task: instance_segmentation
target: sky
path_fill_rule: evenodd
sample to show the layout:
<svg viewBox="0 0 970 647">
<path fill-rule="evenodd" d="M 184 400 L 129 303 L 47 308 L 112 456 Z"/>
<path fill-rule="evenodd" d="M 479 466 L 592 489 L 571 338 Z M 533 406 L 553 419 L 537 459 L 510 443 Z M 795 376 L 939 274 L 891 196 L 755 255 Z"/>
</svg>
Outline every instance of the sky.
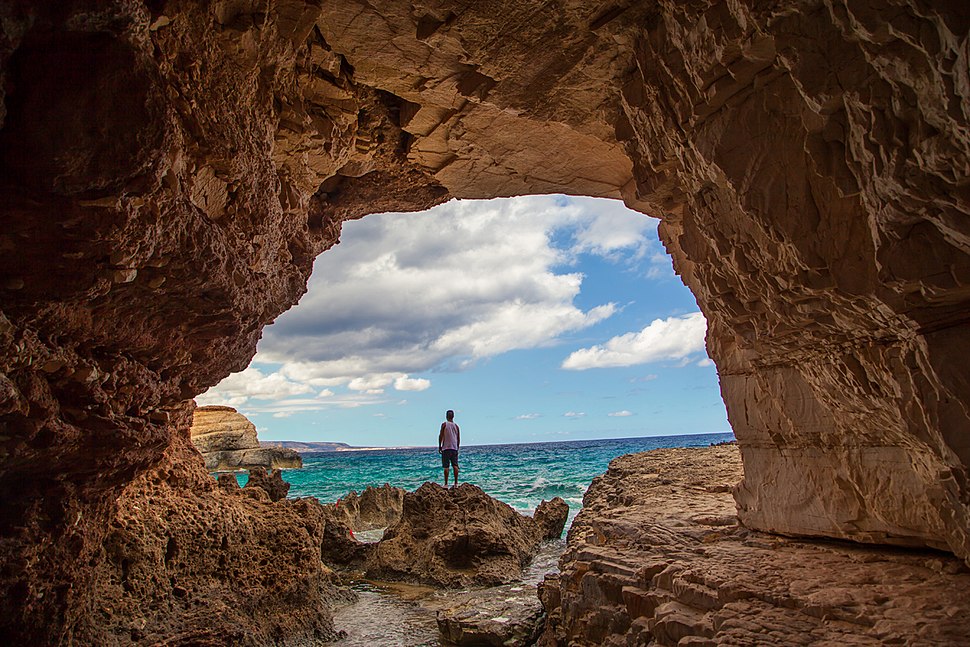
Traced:
<svg viewBox="0 0 970 647">
<path fill-rule="evenodd" d="M 533 196 L 490 200 L 454 200 L 424 212 L 377 214 L 343 224 L 340 243 L 317 258 L 303 300 L 265 329 L 251 364 L 195 399 L 200 404 L 232 405 L 256 424 L 260 440 L 336 441 L 364 447 L 434 446 L 446 409 L 454 409 L 466 445 L 730 432 L 714 366 L 704 350 L 706 323 L 693 296 L 676 275 L 656 233 L 659 221 L 630 210 L 619 201 L 561 196 Z"/>
</svg>

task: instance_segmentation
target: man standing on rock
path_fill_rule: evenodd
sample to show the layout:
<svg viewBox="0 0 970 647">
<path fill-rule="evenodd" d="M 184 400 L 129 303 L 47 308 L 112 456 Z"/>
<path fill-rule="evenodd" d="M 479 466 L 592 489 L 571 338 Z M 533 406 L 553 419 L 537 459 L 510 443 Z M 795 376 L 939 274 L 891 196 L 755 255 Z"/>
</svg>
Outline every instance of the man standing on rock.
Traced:
<svg viewBox="0 0 970 647">
<path fill-rule="evenodd" d="M 460 447 L 460 428 L 454 421 L 454 411 L 449 409 L 446 413 L 446 421 L 441 424 L 438 441 L 439 451 L 441 455 L 444 474 L 444 484 L 447 489 L 448 485 L 448 474 L 449 462 L 453 468 L 454 482 L 453 486 L 457 486 L 459 470 L 458 459 L 458 451 Z"/>
</svg>

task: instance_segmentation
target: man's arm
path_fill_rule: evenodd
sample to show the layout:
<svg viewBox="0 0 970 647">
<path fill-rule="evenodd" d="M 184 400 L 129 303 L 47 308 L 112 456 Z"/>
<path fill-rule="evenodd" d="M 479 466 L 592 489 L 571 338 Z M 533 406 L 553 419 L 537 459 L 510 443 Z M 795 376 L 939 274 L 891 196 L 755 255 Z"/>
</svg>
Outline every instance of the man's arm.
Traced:
<svg viewBox="0 0 970 647">
<path fill-rule="evenodd" d="M 439 432 L 438 444 L 439 448 L 439 453 L 443 452 L 442 451 L 442 445 L 444 434 L 445 427 L 445 423 L 442 423 Z"/>
<path fill-rule="evenodd" d="M 460 428 L 457 424 L 455 425 L 456 429 L 456 439 L 457 449 L 460 449 L 461 440 L 460 439 Z"/>
</svg>

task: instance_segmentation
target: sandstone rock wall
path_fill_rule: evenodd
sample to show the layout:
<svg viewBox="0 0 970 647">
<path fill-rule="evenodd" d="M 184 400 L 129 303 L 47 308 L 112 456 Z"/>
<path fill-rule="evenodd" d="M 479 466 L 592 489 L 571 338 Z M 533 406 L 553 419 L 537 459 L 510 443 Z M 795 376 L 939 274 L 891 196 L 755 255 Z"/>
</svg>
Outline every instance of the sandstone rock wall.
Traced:
<svg viewBox="0 0 970 647">
<path fill-rule="evenodd" d="M 902 551 L 860 546 L 846 542 L 805 542 L 748 530 L 739 523 L 731 490 L 742 475 L 741 456 L 735 445 L 705 448 L 667 449 L 615 458 L 605 474 L 595 479 L 584 497 L 584 506 L 572 524 L 558 575 L 547 577 L 540 589 L 548 620 L 540 645 L 600 646 L 605 645 L 807 645 L 890 644 L 963 645 L 970 629 L 970 604 L 963 592 L 970 583 L 970 574 L 960 560 L 932 551 Z"/>
<path fill-rule="evenodd" d="M 661 236 L 709 321 L 708 345 L 746 466 L 736 501 L 745 524 L 781 532 L 943 547 L 970 558 L 970 500 L 967 342 L 968 256 L 968 14 L 960 3 L 791 0 L 776 3 L 632 2 L 606 6 L 577 2 L 344 2 L 4 1 L 0 5 L 0 446 L 0 596 L 0 628 L 16 637 L 64 643 L 95 603 L 92 583 L 102 542 L 126 484 L 161 465 L 165 449 L 188 434 L 189 399 L 250 361 L 262 327 L 300 298 L 315 256 L 338 241 L 341 221 L 378 211 L 423 209 L 446 199 L 555 191 L 613 197 L 661 219 Z"/>
<path fill-rule="evenodd" d="M 242 470 L 258 467 L 273 469 L 302 467 L 302 458 L 295 450 L 284 448 L 262 447 L 258 440 L 255 425 L 244 416 L 231 407 L 212 405 L 197 408 L 193 413 L 193 420 L 190 434 L 192 442 L 202 455 L 207 469 L 211 471 L 221 471 Z"/>
</svg>

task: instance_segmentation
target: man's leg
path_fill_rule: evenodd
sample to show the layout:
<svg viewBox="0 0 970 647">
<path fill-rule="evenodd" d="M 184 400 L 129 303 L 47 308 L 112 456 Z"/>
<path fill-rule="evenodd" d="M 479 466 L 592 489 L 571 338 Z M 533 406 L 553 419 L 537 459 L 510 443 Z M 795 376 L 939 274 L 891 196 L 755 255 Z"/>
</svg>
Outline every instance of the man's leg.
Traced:
<svg viewBox="0 0 970 647">
<path fill-rule="evenodd" d="M 447 487 L 448 485 L 448 479 L 449 473 L 447 465 L 445 468 L 444 466 L 444 486 Z"/>
<path fill-rule="evenodd" d="M 458 480 L 459 468 L 457 463 L 453 463 L 454 481 L 454 486 L 458 486 Z"/>
</svg>

